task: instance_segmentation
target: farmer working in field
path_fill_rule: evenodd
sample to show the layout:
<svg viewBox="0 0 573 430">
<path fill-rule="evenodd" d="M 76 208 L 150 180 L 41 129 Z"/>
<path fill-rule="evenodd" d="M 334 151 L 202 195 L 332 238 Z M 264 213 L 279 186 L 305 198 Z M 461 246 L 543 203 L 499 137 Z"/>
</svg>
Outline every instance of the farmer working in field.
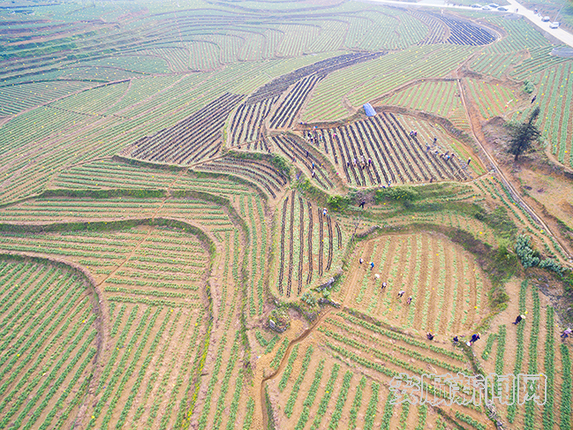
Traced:
<svg viewBox="0 0 573 430">
<path fill-rule="evenodd" d="M 477 334 L 473 334 L 470 341 L 468 342 L 467 343 L 468 346 L 470 346 L 478 340 L 480 339 L 480 335 L 478 332 Z"/>
</svg>

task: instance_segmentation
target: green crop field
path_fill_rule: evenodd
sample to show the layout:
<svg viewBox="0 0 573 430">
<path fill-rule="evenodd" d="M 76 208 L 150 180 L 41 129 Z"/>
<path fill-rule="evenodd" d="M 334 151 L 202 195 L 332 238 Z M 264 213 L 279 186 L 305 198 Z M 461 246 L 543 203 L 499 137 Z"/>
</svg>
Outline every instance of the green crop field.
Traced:
<svg viewBox="0 0 573 430">
<path fill-rule="evenodd" d="M 573 327 L 572 92 L 573 48 L 517 13 L 455 7 L 338 0 L 318 1 L 137 0 L 45 2 L 16 0 L 0 4 L 0 429 L 333 429 L 437 430 L 513 428 L 570 430 L 573 339 L 565 330 Z M 555 19 L 564 0 L 545 0 L 530 6 Z M 563 6 L 563 30 L 570 31 L 571 11 Z"/>
</svg>

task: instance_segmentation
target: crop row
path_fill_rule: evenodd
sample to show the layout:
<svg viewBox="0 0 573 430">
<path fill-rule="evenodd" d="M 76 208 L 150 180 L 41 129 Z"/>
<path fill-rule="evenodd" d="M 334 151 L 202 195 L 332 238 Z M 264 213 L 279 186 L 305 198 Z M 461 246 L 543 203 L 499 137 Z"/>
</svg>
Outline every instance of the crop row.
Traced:
<svg viewBox="0 0 573 430">
<path fill-rule="evenodd" d="M 193 115 L 171 127 L 163 130 L 150 137 L 145 137 L 134 143 L 129 152 L 129 156 L 140 159 L 159 162 L 182 164 L 190 164 L 213 155 L 219 150 L 221 141 L 220 131 L 229 113 L 235 106 L 241 96 L 226 93 L 197 112 Z"/>
<path fill-rule="evenodd" d="M 278 387 L 281 392 L 286 388 L 286 385 L 291 375 L 293 369 L 293 365 L 295 361 L 298 356 L 299 344 L 297 344 L 292 350 L 282 376 L 279 383 Z"/>
<path fill-rule="evenodd" d="M 263 100 L 278 96 L 288 89 L 292 84 L 307 76 L 315 74 L 322 75 L 326 75 L 334 71 L 375 58 L 384 54 L 376 53 L 368 53 L 358 52 L 338 56 L 319 61 L 286 74 L 284 74 L 259 88 L 250 96 L 247 102 L 253 104 Z"/>
<path fill-rule="evenodd" d="M 316 412 L 315 417 L 311 425 L 311 429 L 316 430 L 322 428 L 321 425 L 322 420 L 327 411 L 328 405 L 332 396 L 334 388 L 338 385 L 337 382 L 338 374 L 340 370 L 340 365 L 336 363 L 333 367 L 331 373 L 330 377 L 326 384 L 324 393 L 322 398 L 319 403 L 318 408 Z M 299 428 L 304 428 L 304 426 Z"/>
<path fill-rule="evenodd" d="M 308 95 L 322 78 L 322 76 L 312 75 L 302 79 L 298 82 L 295 85 L 276 109 L 274 113 L 271 117 L 269 123 L 271 128 L 288 128 L 292 126 L 295 119 L 299 113 Z"/>
<path fill-rule="evenodd" d="M 573 167 L 573 157 L 570 156 L 573 149 L 570 142 L 573 135 L 573 117 L 570 112 L 569 106 L 573 103 L 573 91 L 571 84 L 573 69 L 571 62 L 568 62 L 544 71 L 539 84 L 538 94 L 539 94 L 537 103 L 543 113 L 540 118 L 545 137 L 549 142 L 552 153 L 557 156 L 558 160 L 563 163 L 568 163 Z"/>
<path fill-rule="evenodd" d="M 473 98 L 476 103 L 481 114 L 484 119 L 488 119 L 495 116 L 503 116 L 510 107 L 513 107 L 512 103 L 515 103 L 518 98 L 515 96 L 514 91 L 502 86 L 498 84 L 491 84 L 483 82 L 477 80 L 469 79 L 468 84 Z"/>
<path fill-rule="evenodd" d="M 382 325 L 375 325 L 348 313 L 339 312 L 336 314 L 349 323 L 357 325 L 365 329 L 397 341 L 402 341 L 410 345 L 435 352 L 445 356 L 451 359 L 460 361 L 462 363 L 466 361 L 465 357 L 461 354 L 454 351 L 448 350 L 438 346 L 421 341 L 396 331 L 386 328 Z"/>
<path fill-rule="evenodd" d="M 270 141 L 276 145 L 280 151 L 284 153 L 295 165 L 299 162 L 303 164 L 311 178 L 317 182 L 322 188 L 328 189 L 334 186 L 332 182 L 328 176 L 328 172 L 318 158 L 311 152 L 306 149 L 304 145 L 300 142 L 296 136 L 292 135 L 280 135 L 276 136 L 271 136 Z"/>
<path fill-rule="evenodd" d="M 374 51 L 404 49 L 421 42 L 426 36 L 428 32 L 426 28 L 415 18 L 408 12 L 395 10 L 391 14 L 381 13 L 379 11 L 365 12 L 345 17 L 349 27 L 345 41 L 345 45 L 350 48 L 355 49 Z"/>
<path fill-rule="evenodd" d="M 459 94 L 459 89 L 456 81 L 447 80 L 435 82 L 431 81 L 423 82 L 396 93 L 381 101 L 385 104 L 403 106 L 419 111 L 430 112 L 449 119 L 459 128 L 466 129 L 470 126 Z"/>
<path fill-rule="evenodd" d="M 532 322 L 529 346 L 529 351 L 528 374 L 534 375 L 538 373 L 538 365 L 537 361 L 538 355 L 538 349 L 537 351 L 540 329 L 540 306 L 539 293 L 536 286 L 532 284 L 531 289 L 533 305 Z M 535 404 L 533 400 L 525 401 L 525 411 L 524 422 L 526 430 L 535 428 Z"/>
<path fill-rule="evenodd" d="M 254 104 L 242 103 L 232 116 L 229 128 L 230 137 L 229 146 L 236 146 L 247 142 L 247 149 L 249 149 L 249 143 L 261 139 L 262 137 L 261 129 L 265 120 L 277 98 L 266 99 Z"/>
<path fill-rule="evenodd" d="M 560 430 L 565 430 L 571 428 L 571 424 L 573 397 L 573 384 L 572 373 L 573 365 L 568 347 L 564 344 L 560 344 L 560 349 L 562 360 L 562 373 L 561 399 L 560 414 L 561 412 Z"/>
<path fill-rule="evenodd" d="M 442 43 L 447 39 L 449 31 L 445 23 L 439 19 L 436 18 L 431 14 L 424 13 L 419 11 L 416 11 L 411 14 L 425 24 L 429 29 L 428 33 L 425 39 L 419 43 L 422 45 L 429 45 L 433 44 Z"/>
<path fill-rule="evenodd" d="M 303 359 L 300 371 L 297 378 L 294 383 L 286 404 L 284 409 L 285 415 L 289 418 L 293 415 L 294 408 L 301 386 L 301 385 L 304 380 L 310 364 L 312 354 L 314 350 L 311 345 L 307 350 Z"/>
<path fill-rule="evenodd" d="M 24 110 L 38 106 L 55 99 L 63 97 L 82 89 L 89 85 L 85 82 L 63 81 L 58 82 L 42 82 L 17 85 L 6 87 L 1 87 L 0 92 L 0 116 L 7 116 L 16 114 Z"/>
<path fill-rule="evenodd" d="M 360 64 L 343 71 L 334 72 L 321 81 L 316 87 L 306 109 L 303 121 L 330 120 L 337 120 L 349 114 L 343 103 L 343 97 L 347 96 L 353 106 L 360 106 L 366 101 L 373 100 L 403 84 L 429 76 L 440 77 L 444 76 L 458 64 L 466 58 L 470 48 L 444 45 L 430 45 L 419 47 L 411 48 L 384 56 L 373 60 L 364 65 Z"/>
<path fill-rule="evenodd" d="M 375 371 L 387 377 L 393 378 L 399 375 L 401 371 L 396 371 L 388 368 L 385 363 L 380 363 L 373 361 L 373 360 L 354 353 L 345 346 L 340 346 L 327 342 L 326 347 L 330 349 L 335 353 L 364 367 Z M 440 397 L 445 398 L 447 394 L 441 391 L 436 389 L 431 385 L 427 383 L 424 383 L 424 390 L 433 395 Z M 406 364 L 406 369 L 412 371 L 421 375 L 425 373 L 426 369 L 417 369 L 410 365 Z M 476 408 L 474 405 L 468 404 L 467 407 Z M 371 351 L 372 355 L 376 355 L 376 352 Z M 424 429 L 423 425 L 420 429 Z"/>
<path fill-rule="evenodd" d="M 348 395 L 351 385 L 351 380 L 354 374 L 350 371 L 347 371 L 344 375 L 342 383 L 333 413 L 332 412 L 331 420 L 328 426 L 329 430 L 334 430 L 338 428 L 339 421 L 342 415 L 342 411 L 347 399 Z"/>
<path fill-rule="evenodd" d="M 459 18 L 455 18 L 449 15 L 433 13 L 432 15 L 443 22 L 448 26 L 450 35 L 444 42 L 456 45 L 463 45 L 476 46 L 489 44 L 496 40 L 496 37 L 489 31 L 485 28 Z"/>
<path fill-rule="evenodd" d="M 302 199 L 293 192 L 282 204 L 282 210 L 278 215 L 282 221 L 280 225 L 280 253 L 279 257 L 277 287 L 279 294 L 289 297 L 293 294 L 300 297 L 304 281 L 308 286 L 314 278 L 314 262 L 318 260 L 318 274 L 319 280 L 325 272 L 331 271 L 333 261 L 337 261 L 341 254 L 342 247 L 339 241 L 339 246 L 335 251 L 334 244 L 334 230 L 338 223 L 332 220 L 329 214 L 324 215 L 323 210 L 319 208 L 314 209 L 311 203 Z M 293 281 L 297 283 L 296 294 L 291 290 Z M 288 277 L 286 281 L 286 291 L 283 290 L 284 278 L 285 274 Z"/>
<path fill-rule="evenodd" d="M 262 160 L 252 160 L 229 156 L 206 163 L 200 165 L 195 168 L 199 170 L 215 172 L 220 172 L 246 178 L 247 180 L 251 181 L 260 186 L 269 194 L 274 198 L 287 183 L 287 178 L 278 170 L 273 165 Z"/>
<path fill-rule="evenodd" d="M 300 413 L 299 418 L 295 427 L 296 430 L 302 430 L 305 426 L 309 418 L 310 413 L 310 409 L 313 404 L 319 388 L 323 373 L 324 369 L 325 359 L 321 359 L 315 372 L 314 377 L 310 386 L 306 394 L 305 399 L 302 404 L 302 409 Z"/>
<path fill-rule="evenodd" d="M 2 354 L 0 358 L 2 364 L 0 409 L 2 413 L 2 425 L 12 422 L 17 426 L 32 427 L 43 414 L 51 421 L 58 409 L 72 405 L 76 398 L 66 401 L 69 394 L 81 384 L 80 379 L 87 374 L 86 370 L 94 355 L 93 342 L 97 334 L 93 327 L 95 316 L 90 312 L 91 304 L 84 296 L 86 286 L 75 277 L 58 269 L 19 263 L 15 264 L 8 263 L 0 272 L 1 284 L 21 288 L 18 306 L 7 313 L 9 308 L 3 308 L 3 331 L 10 330 L 10 335 L 3 334 Z M 2 290 L 3 306 L 10 305 L 10 291 Z M 57 399 L 57 405 L 48 406 L 55 395 Z"/>
<path fill-rule="evenodd" d="M 414 359 L 440 367 L 448 371 L 455 373 L 464 371 L 464 368 L 430 356 L 426 353 L 422 353 L 410 347 L 405 347 L 387 340 L 380 338 L 377 343 L 382 344 L 385 350 L 392 350 Z M 364 331 L 355 329 L 336 320 L 330 319 L 325 320 L 339 329 L 344 331 L 354 336 L 364 342 L 368 342 L 370 340 Z M 346 335 L 340 332 L 333 332 L 320 329 L 332 338 L 342 338 Z"/>
<path fill-rule="evenodd" d="M 468 176 L 462 166 L 462 162 L 459 157 L 447 158 L 435 148 L 430 148 L 430 143 L 423 144 L 418 138 L 406 131 L 399 118 L 391 113 L 381 115 L 346 126 L 321 131 L 325 147 L 330 145 L 333 158 L 338 151 L 340 159 L 333 159 L 334 163 L 339 165 L 343 171 L 347 181 L 362 186 L 425 182 L 432 180 L 466 180 Z"/>
</svg>

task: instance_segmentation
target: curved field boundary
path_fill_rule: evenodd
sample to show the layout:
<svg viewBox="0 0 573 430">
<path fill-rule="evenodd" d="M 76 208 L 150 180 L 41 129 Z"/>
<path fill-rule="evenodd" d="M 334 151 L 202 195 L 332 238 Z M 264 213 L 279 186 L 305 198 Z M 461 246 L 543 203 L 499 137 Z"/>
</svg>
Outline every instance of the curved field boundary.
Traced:
<svg viewBox="0 0 573 430">
<path fill-rule="evenodd" d="M 71 231 L 101 231 L 120 230 L 138 225 L 165 226 L 185 231 L 198 237 L 200 241 L 208 251 L 210 256 L 207 268 L 207 277 L 211 271 L 213 258 L 215 250 L 215 245 L 209 236 L 193 225 L 179 220 L 160 218 L 153 219 L 149 218 L 136 220 L 81 223 L 57 223 L 41 225 L 26 225 L 0 224 L 0 231 L 22 233 L 41 233 Z M 205 337 L 197 351 L 198 360 L 195 366 L 193 379 L 190 383 L 188 393 L 194 393 L 191 399 L 191 408 L 198 394 L 199 380 L 205 361 L 205 356 L 209 343 L 210 327 L 207 327 Z M 97 292 L 99 298 L 103 293 L 97 290 L 113 273 L 98 284 L 89 273 L 80 266 L 59 258 L 46 257 L 56 262 L 61 262 L 80 271 L 87 276 Z M 208 281 L 205 285 L 206 289 L 206 296 L 209 303 L 208 312 L 212 314 L 212 302 Z M 94 390 L 99 381 L 97 377 L 92 379 L 90 390 Z M 24 255 L 39 256 L 43 257 L 44 254 L 30 253 Z M 207 318 L 207 326 L 212 325 L 212 318 Z M 99 372 L 103 371 L 103 366 L 98 366 Z M 102 301 L 98 301 L 100 305 L 105 306 Z M 23 254 L 9 252 L 7 254 Z"/>
<path fill-rule="evenodd" d="M 287 183 L 287 179 L 275 168 L 269 164 L 260 161 L 243 159 L 231 157 L 226 157 L 195 166 L 195 170 L 200 171 L 220 172 L 243 177 L 256 183 L 262 187 L 272 198 L 276 198 L 278 194 Z"/>
</svg>

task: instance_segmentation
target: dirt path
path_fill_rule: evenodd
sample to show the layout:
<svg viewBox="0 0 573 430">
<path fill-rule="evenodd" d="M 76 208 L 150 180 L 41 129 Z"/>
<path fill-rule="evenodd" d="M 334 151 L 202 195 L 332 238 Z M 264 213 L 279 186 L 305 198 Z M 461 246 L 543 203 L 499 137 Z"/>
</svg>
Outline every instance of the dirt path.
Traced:
<svg viewBox="0 0 573 430">
<path fill-rule="evenodd" d="M 515 0 L 507 0 L 511 7 L 509 9 L 514 13 L 523 16 L 536 26 L 541 30 L 548 33 L 562 42 L 572 47 L 573 47 L 573 34 L 570 33 L 561 28 L 555 29 L 549 29 L 550 22 L 542 22 L 540 16 L 532 11 L 527 9 Z M 416 8 L 421 7 L 431 7 L 444 9 L 445 8 L 476 11 L 470 6 L 461 6 L 446 3 L 445 1 L 435 0 L 437 3 L 423 3 L 417 4 L 404 1 L 382 0 L 371 0 L 375 2 Z M 507 14 L 507 12 L 493 10 L 488 12 L 484 12 L 484 14 Z"/>
<path fill-rule="evenodd" d="M 573 258 L 568 254 L 567 249 L 561 242 L 560 238 L 556 237 L 548 226 L 523 199 L 508 180 L 495 160 L 486 149 L 485 144 L 486 139 L 482 129 L 478 115 L 473 105 L 466 100 L 466 88 L 460 77 L 459 81 L 460 95 L 462 103 L 470 121 L 471 130 L 476 142 L 490 164 L 491 171 L 497 174 L 504 185 L 508 190 L 512 197 L 531 217 L 534 221 L 546 231 L 548 236 L 553 238 L 560 245 L 571 264 Z"/>
<path fill-rule="evenodd" d="M 267 376 L 262 378 L 260 385 L 259 391 L 260 411 L 261 409 L 263 428 L 267 428 L 269 419 L 265 403 L 265 384 L 276 377 L 284 368 L 287 365 L 288 359 L 293 348 L 298 344 L 304 341 L 334 309 L 333 307 L 327 307 L 320 315 L 314 323 L 301 334 L 290 342 L 277 370 Z M 361 273 L 356 266 L 359 263 L 355 262 L 349 270 L 352 275 L 350 280 L 343 283 L 347 285 L 354 285 L 358 277 Z M 351 289 L 347 288 L 341 303 L 341 308 L 344 308 L 348 300 Z M 263 372 L 264 368 L 259 371 Z"/>
</svg>

